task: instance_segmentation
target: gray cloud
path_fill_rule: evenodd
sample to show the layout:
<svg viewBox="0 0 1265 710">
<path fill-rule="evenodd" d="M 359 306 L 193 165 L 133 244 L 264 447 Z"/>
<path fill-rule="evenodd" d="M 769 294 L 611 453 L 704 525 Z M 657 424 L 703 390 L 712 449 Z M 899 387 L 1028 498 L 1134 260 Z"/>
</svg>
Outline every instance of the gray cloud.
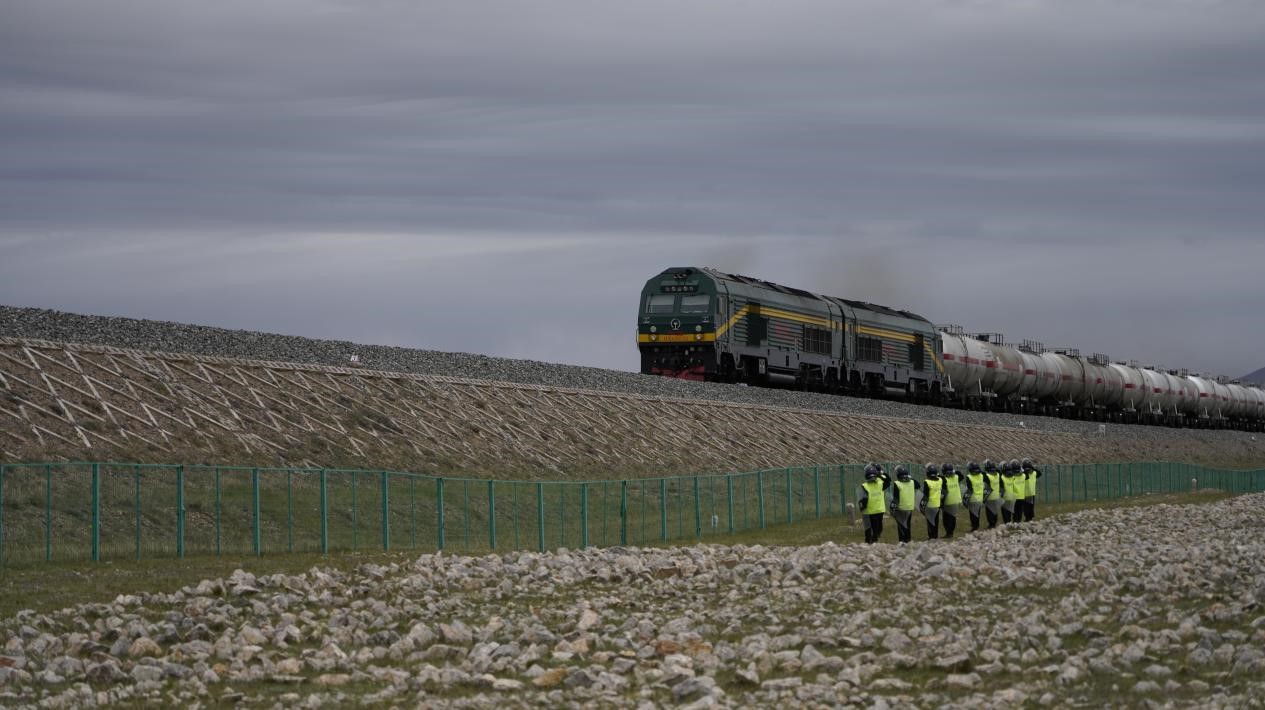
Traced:
<svg viewBox="0 0 1265 710">
<path fill-rule="evenodd" d="M 845 296 L 912 308 L 931 318 L 1165 364 L 1238 374 L 1259 368 L 1263 197 L 1265 8 L 1256 2 L 976 1 L 725 3 L 548 1 L 441 3 L 300 1 L 187 3 L 125 0 L 108 4 L 45 0 L 6 3 L 0 17 L 0 301 L 563 360 L 633 369 L 632 308 L 643 279 L 671 264 L 710 264 Z"/>
</svg>

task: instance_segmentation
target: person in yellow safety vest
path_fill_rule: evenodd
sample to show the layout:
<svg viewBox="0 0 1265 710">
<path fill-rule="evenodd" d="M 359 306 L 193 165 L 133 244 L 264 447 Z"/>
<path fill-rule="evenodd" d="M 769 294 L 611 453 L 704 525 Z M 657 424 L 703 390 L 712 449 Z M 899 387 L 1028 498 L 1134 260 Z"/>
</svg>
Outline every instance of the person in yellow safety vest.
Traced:
<svg viewBox="0 0 1265 710">
<path fill-rule="evenodd" d="M 985 475 L 978 463 L 972 461 L 967 464 L 967 473 L 965 479 L 965 485 L 966 507 L 970 518 L 971 532 L 976 532 L 979 528 L 981 512 L 984 507 L 985 497 L 990 493 Z"/>
<path fill-rule="evenodd" d="M 1002 509 L 1002 489 L 1001 474 L 991 459 L 985 459 L 983 464 L 986 489 L 984 507 L 988 529 L 996 528 Z"/>
<path fill-rule="evenodd" d="M 858 492 L 858 508 L 861 514 L 866 544 L 878 543 L 883 527 L 883 517 L 888 512 L 886 490 L 891 486 L 890 479 L 877 463 L 870 463 L 865 468 L 864 479 Z"/>
<path fill-rule="evenodd" d="M 913 512 L 917 506 L 917 498 L 918 484 L 913 480 L 907 467 L 903 465 L 898 465 L 895 470 L 896 478 L 892 483 L 892 503 L 891 514 L 897 524 L 898 542 L 905 545 L 911 541 L 911 531 Z"/>
<path fill-rule="evenodd" d="M 1025 479 L 1025 496 L 1024 501 L 1023 514 L 1025 521 L 1032 521 L 1035 517 L 1035 503 L 1037 488 L 1037 479 L 1043 474 L 1040 470 L 1035 468 L 1032 459 L 1028 458 L 1024 458 L 1021 465 Z"/>
<path fill-rule="evenodd" d="M 939 477 L 939 470 L 936 465 L 929 463 L 925 465 L 925 478 L 920 487 L 924 495 L 921 504 L 921 509 L 927 521 L 927 533 L 928 539 L 937 539 L 939 530 L 939 523 L 943 494 L 943 483 Z"/>
<path fill-rule="evenodd" d="M 952 539 L 956 528 L 957 517 L 963 501 L 961 485 L 963 474 L 957 471 L 952 463 L 945 463 L 941 468 L 941 478 L 944 488 L 944 497 L 942 503 L 942 517 L 944 532 L 944 539 Z"/>
<path fill-rule="evenodd" d="M 1019 523 L 1019 502 L 1023 497 L 1026 491 L 1026 486 L 1019 470 L 1019 464 L 1017 460 L 1004 462 L 1002 480 L 1002 511 L 1003 523 Z"/>
</svg>

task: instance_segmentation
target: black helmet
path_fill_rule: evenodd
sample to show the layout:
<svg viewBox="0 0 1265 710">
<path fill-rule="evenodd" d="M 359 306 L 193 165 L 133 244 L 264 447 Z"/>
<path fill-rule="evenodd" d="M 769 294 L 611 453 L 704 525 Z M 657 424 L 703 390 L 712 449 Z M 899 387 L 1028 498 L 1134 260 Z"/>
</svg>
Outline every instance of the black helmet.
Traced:
<svg viewBox="0 0 1265 710">
<path fill-rule="evenodd" d="M 1019 471 L 1021 470 L 1020 463 L 1018 459 L 1010 459 L 1010 465 L 1012 470 Z"/>
<path fill-rule="evenodd" d="M 866 480 L 872 480 L 878 477 L 883 469 L 876 463 L 871 463 L 866 466 L 864 473 Z"/>
<path fill-rule="evenodd" d="M 895 473 L 898 479 L 905 480 L 910 478 L 910 473 L 908 469 L 905 465 L 898 465 L 895 469 Z"/>
<path fill-rule="evenodd" d="M 941 470 L 944 475 L 947 475 L 955 473 L 955 468 L 953 464 L 949 463 L 944 463 Z"/>
<path fill-rule="evenodd" d="M 994 463 L 991 459 L 986 458 L 983 463 L 983 467 L 985 471 L 991 472 L 996 470 L 996 467 Z"/>
<path fill-rule="evenodd" d="M 973 473 L 977 473 L 981 471 L 979 464 L 973 461 L 969 461 L 967 465 L 967 470 Z"/>
<path fill-rule="evenodd" d="M 929 478 L 934 478 L 938 477 L 939 473 L 938 467 L 935 464 L 929 463 L 925 465 L 925 475 Z"/>
<path fill-rule="evenodd" d="M 1021 461 L 1023 469 L 1033 469 L 1033 462 L 1031 458 L 1025 458 Z"/>
</svg>

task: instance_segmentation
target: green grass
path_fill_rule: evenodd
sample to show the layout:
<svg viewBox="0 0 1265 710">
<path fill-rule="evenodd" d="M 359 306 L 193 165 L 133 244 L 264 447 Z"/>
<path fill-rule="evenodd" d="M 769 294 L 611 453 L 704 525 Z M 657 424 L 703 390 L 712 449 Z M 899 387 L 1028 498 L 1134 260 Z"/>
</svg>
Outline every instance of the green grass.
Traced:
<svg viewBox="0 0 1265 710">
<path fill-rule="evenodd" d="M 116 559 L 95 563 L 89 561 L 39 562 L 0 569 L 0 618 L 9 618 L 24 608 L 46 612 L 83 603 L 111 601 L 117 595 L 143 592 L 169 593 L 207 578 L 226 577 L 239 568 L 258 575 L 280 573 L 299 574 L 315 566 L 349 570 L 366 563 L 384 564 L 409 562 L 433 547 L 414 550 L 338 552 L 327 555 L 305 552 L 264 554 L 191 555 L 185 558 Z M 850 525 L 846 519 L 831 517 L 744 531 L 729 535 L 708 535 L 705 542 L 726 544 L 811 545 L 832 541 L 843 544 L 863 541 L 860 523 Z M 1220 490 L 1188 494 L 1155 495 L 1084 503 L 1038 504 L 1038 516 L 1044 517 L 1088 509 L 1144 506 L 1162 503 L 1176 504 L 1211 503 L 1230 497 Z M 882 541 L 895 543 L 895 528 L 888 519 Z M 925 537 L 925 529 L 916 521 L 914 531 L 915 542 Z M 694 544 L 693 538 L 668 542 L 667 546 Z M 486 545 L 472 552 L 487 551 Z"/>
</svg>

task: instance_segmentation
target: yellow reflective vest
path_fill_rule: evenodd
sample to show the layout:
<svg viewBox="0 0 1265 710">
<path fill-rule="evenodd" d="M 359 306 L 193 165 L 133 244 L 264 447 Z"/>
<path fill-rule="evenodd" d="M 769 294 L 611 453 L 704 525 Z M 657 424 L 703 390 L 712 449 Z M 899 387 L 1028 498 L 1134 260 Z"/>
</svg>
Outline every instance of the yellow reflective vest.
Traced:
<svg viewBox="0 0 1265 710">
<path fill-rule="evenodd" d="M 865 515 L 886 513 L 886 503 L 882 479 L 877 479 L 873 481 L 865 481 L 861 484 L 867 495 L 867 500 L 863 512 Z"/>
<path fill-rule="evenodd" d="M 990 490 L 988 497 L 984 499 L 989 501 L 998 499 L 1001 495 L 1001 478 L 1000 473 L 995 472 L 987 472 L 983 475 L 987 478 Z"/>
<path fill-rule="evenodd" d="M 972 472 L 967 474 L 967 477 L 970 482 L 971 491 L 970 502 L 978 503 L 982 503 L 984 499 L 984 474 L 981 472 Z"/>
<path fill-rule="evenodd" d="M 941 502 L 944 485 L 942 479 L 937 478 L 933 479 L 929 478 L 924 482 L 927 494 L 927 506 L 933 508 L 941 507 Z"/>
<path fill-rule="evenodd" d="M 955 472 L 943 478 L 945 491 L 944 498 L 944 505 L 960 505 L 962 502 L 962 496 L 960 484 L 960 480 Z"/>
<path fill-rule="evenodd" d="M 893 481 L 893 485 L 897 496 L 896 505 L 896 509 L 904 511 L 912 511 L 915 507 L 915 497 L 916 483 L 912 480 L 902 481 L 898 479 Z"/>
<path fill-rule="evenodd" d="M 1009 501 L 1015 501 L 1025 496 L 1021 493 L 1026 486 L 1024 479 L 1021 474 L 1010 474 L 1005 477 L 1004 486 L 1004 500 Z"/>
<path fill-rule="evenodd" d="M 1035 497 L 1037 490 L 1037 482 L 1038 474 L 1036 470 L 1031 469 L 1024 472 L 1026 479 L 1026 497 Z"/>
</svg>

